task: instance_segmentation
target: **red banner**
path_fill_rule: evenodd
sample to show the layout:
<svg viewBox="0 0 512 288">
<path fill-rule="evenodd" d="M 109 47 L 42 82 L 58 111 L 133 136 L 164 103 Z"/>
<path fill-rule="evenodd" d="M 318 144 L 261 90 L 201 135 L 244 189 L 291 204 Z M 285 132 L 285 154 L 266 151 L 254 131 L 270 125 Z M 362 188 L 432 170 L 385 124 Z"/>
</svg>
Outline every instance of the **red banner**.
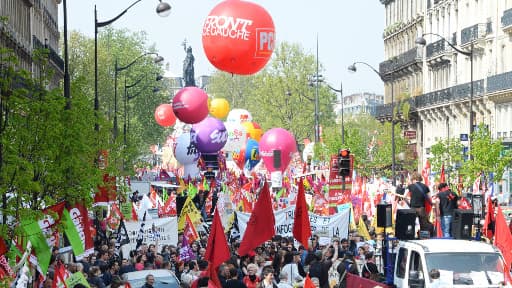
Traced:
<svg viewBox="0 0 512 288">
<path fill-rule="evenodd" d="M 116 202 L 117 193 L 116 192 L 117 189 L 116 184 L 116 180 L 115 176 L 111 176 L 107 174 L 104 174 L 103 179 L 103 185 L 98 187 L 98 191 L 94 197 L 94 202 L 93 206 L 107 206 Z"/>
<path fill-rule="evenodd" d="M 343 185 L 341 176 L 338 175 L 338 170 L 337 155 L 332 155 L 330 162 L 329 185 L 329 195 L 328 199 L 329 203 L 329 214 L 333 214 L 337 213 L 337 207 L 340 205 L 351 202 L 352 178 L 350 177 L 345 177 L 345 188 L 343 191 Z M 353 156 L 350 154 L 351 162 L 353 161 Z"/>
<path fill-rule="evenodd" d="M 384 288 L 391 287 L 383 283 L 378 282 L 365 278 L 363 278 L 353 274 L 347 273 L 346 276 L 347 279 L 346 283 L 346 287 L 368 288 L 380 287 Z"/>
</svg>

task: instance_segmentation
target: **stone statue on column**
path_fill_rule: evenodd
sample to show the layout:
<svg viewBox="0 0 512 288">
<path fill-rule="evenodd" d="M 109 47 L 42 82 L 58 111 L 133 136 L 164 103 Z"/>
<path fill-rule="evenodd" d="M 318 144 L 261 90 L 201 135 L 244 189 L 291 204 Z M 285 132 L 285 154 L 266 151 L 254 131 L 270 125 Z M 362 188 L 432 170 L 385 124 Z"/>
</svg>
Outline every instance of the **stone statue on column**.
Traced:
<svg viewBox="0 0 512 288">
<path fill-rule="evenodd" d="M 186 39 L 183 43 L 184 49 L 186 51 L 186 55 L 183 66 L 183 75 L 184 87 L 188 87 L 191 86 L 195 87 L 196 86 L 195 82 L 194 69 L 194 63 L 195 59 L 192 53 L 192 49 L 191 46 L 187 46 Z"/>
</svg>

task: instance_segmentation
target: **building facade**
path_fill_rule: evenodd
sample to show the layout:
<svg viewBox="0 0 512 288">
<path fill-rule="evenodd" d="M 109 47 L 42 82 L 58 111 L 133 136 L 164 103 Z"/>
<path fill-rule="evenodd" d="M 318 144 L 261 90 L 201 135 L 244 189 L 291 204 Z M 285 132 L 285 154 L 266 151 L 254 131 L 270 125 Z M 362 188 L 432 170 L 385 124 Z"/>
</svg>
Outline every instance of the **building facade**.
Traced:
<svg viewBox="0 0 512 288">
<path fill-rule="evenodd" d="M 349 95 L 343 96 L 343 106 L 339 98 L 337 102 L 334 106 L 334 111 L 338 119 L 341 117 L 342 109 L 345 116 L 349 116 L 359 114 L 368 114 L 374 116 L 376 115 L 376 107 L 384 103 L 384 96 L 373 93 L 365 92 L 360 93 L 356 93 Z"/>
<path fill-rule="evenodd" d="M 0 0 L 0 47 L 11 49 L 15 54 L 19 61 L 18 68 L 30 71 L 34 77 L 38 77 L 40 69 L 33 61 L 33 54 L 35 49 L 43 48 L 47 48 L 49 52 L 48 57 L 49 64 L 53 67 L 56 72 L 51 80 L 52 85 L 56 86 L 63 77 L 64 73 L 64 61 L 59 55 L 59 38 L 60 36 L 58 28 L 58 5 L 61 0 Z"/>
<path fill-rule="evenodd" d="M 408 121 L 401 121 L 402 126 L 416 133 L 416 146 L 420 170 L 430 155 L 430 147 L 441 139 L 458 137 L 468 150 L 471 143 L 467 140 L 471 130 L 481 123 L 488 126 L 494 138 L 501 138 L 506 145 L 512 145 L 512 0 L 485 1 L 481 0 L 379 0 L 385 5 L 386 27 L 383 34 L 386 60 L 380 64 L 380 73 L 385 77 L 385 104 L 377 108 L 377 117 L 383 121 L 389 120 L 391 116 L 391 100 L 407 102 L 410 106 Z M 507 192 L 510 188 L 509 173 L 507 171 L 502 189 Z M 417 46 L 416 39 L 423 36 L 426 41 L 426 46 Z"/>
</svg>

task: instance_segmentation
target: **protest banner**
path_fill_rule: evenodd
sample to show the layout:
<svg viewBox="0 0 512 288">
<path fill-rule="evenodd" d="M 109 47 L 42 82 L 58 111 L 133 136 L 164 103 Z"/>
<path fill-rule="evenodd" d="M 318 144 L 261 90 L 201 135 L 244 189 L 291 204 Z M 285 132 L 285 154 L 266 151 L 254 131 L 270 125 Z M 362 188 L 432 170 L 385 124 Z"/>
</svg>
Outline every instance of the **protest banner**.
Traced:
<svg viewBox="0 0 512 288">
<path fill-rule="evenodd" d="M 157 251 L 161 251 L 162 245 L 177 245 L 178 239 L 178 224 L 177 217 L 166 217 L 164 218 L 151 219 L 145 221 L 143 237 L 143 243 L 148 244 L 154 244 L 158 243 Z M 129 251 L 136 249 L 136 240 L 141 226 L 138 220 L 137 222 L 126 222 L 125 225 L 130 241 L 129 243 L 122 246 L 123 257 L 129 257 Z"/>
<path fill-rule="evenodd" d="M 345 209 L 334 215 L 328 216 L 322 216 L 309 212 L 309 216 L 312 233 L 322 237 L 337 237 L 341 239 L 348 237 L 348 233 L 350 209 Z M 288 237 L 293 237 L 293 227 L 295 206 L 291 206 L 287 208 L 280 210 L 274 212 L 275 220 L 275 230 L 277 235 Z M 243 237 L 251 214 L 236 211 L 237 219 L 241 237 Z"/>
</svg>

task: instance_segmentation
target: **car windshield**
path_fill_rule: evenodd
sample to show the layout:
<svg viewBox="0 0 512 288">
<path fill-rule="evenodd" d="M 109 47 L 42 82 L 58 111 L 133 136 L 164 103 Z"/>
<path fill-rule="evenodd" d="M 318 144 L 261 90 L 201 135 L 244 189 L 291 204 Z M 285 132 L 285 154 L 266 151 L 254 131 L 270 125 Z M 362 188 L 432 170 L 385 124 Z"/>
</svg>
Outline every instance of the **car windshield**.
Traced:
<svg viewBox="0 0 512 288">
<path fill-rule="evenodd" d="M 154 288 L 174 288 L 179 287 L 179 285 L 174 277 L 155 277 L 155 281 L 153 285 Z M 142 287 L 145 283 L 145 278 L 141 279 L 137 279 L 129 280 L 131 288 L 138 288 Z"/>
<path fill-rule="evenodd" d="M 430 273 L 434 268 L 440 271 L 440 279 L 444 282 L 449 282 L 449 284 L 466 285 L 481 285 L 498 284 L 504 279 L 502 259 L 498 253 L 471 253 L 429 253 L 425 254 L 427 269 Z"/>
</svg>

